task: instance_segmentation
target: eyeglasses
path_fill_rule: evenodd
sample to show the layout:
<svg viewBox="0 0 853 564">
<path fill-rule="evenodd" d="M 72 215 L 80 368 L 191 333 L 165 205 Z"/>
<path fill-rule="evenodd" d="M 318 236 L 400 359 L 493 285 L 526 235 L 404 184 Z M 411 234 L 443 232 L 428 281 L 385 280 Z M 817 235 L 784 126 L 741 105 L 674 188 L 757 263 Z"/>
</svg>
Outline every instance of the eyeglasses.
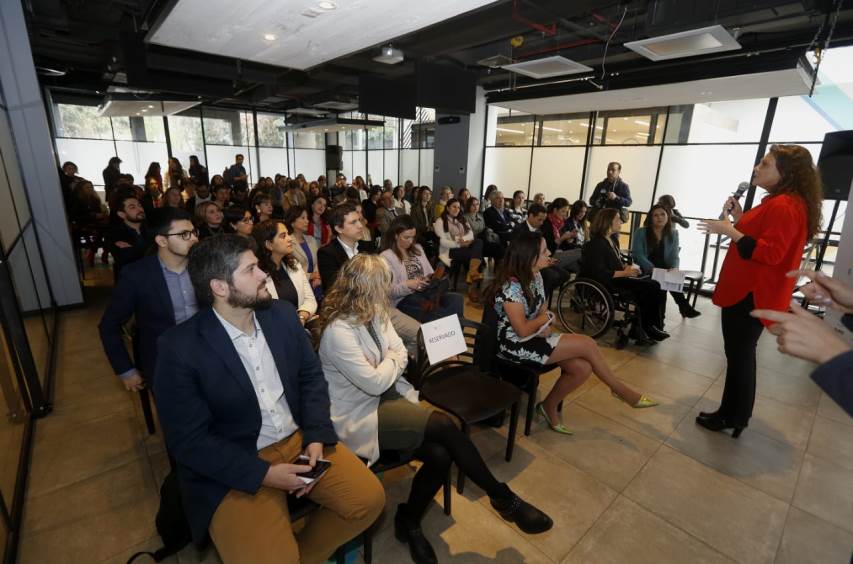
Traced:
<svg viewBox="0 0 853 564">
<path fill-rule="evenodd" d="M 199 234 L 198 228 L 191 230 L 187 230 L 176 233 L 168 233 L 164 235 L 167 237 L 178 236 L 184 241 L 189 241 L 194 235 L 197 239 Z"/>
</svg>

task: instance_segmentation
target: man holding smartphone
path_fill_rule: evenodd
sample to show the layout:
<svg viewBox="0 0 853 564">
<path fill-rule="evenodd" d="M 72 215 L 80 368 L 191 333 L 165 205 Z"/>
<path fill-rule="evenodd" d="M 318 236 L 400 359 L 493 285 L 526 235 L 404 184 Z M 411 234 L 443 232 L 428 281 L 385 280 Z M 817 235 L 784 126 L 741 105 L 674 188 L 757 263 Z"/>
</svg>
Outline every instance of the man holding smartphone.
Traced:
<svg viewBox="0 0 853 564">
<path fill-rule="evenodd" d="M 195 316 L 161 335 L 154 379 L 159 415 L 169 450 L 176 460 L 184 504 L 194 540 L 198 541 L 209 533 L 224 563 L 321 562 L 372 524 L 384 508 L 384 489 L 371 471 L 338 440 L 330 419 L 328 388 L 318 360 L 291 304 L 272 299 L 266 288 L 266 274 L 259 268 L 251 240 L 237 235 L 222 235 L 203 240 L 190 250 L 187 268 L 201 309 Z M 286 494 L 309 497 L 319 505 L 297 537 L 291 529 Z M 299 474 L 310 473 L 322 458 L 330 463 L 325 473 L 307 485 Z M 307 457 L 307 463 L 296 463 L 299 455 Z"/>
</svg>

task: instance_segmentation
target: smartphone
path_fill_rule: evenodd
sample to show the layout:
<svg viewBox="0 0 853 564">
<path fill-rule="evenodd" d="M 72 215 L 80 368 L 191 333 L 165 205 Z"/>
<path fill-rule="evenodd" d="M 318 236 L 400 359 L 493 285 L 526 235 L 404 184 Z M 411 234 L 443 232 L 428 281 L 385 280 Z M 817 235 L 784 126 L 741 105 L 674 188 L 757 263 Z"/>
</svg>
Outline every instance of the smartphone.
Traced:
<svg viewBox="0 0 853 564">
<path fill-rule="evenodd" d="M 320 478 L 331 466 L 331 462 L 324 459 L 318 459 L 316 462 L 314 468 L 308 471 L 296 475 L 307 485 Z M 300 455 L 293 463 L 299 465 L 309 465 L 310 458 L 304 455 Z"/>
</svg>

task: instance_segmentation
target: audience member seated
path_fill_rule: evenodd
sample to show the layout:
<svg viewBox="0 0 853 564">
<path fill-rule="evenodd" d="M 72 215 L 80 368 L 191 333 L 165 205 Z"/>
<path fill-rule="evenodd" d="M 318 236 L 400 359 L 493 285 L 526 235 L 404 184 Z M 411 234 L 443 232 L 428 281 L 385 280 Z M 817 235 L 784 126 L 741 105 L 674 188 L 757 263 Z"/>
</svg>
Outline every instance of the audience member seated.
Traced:
<svg viewBox="0 0 853 564">
<path fill-rule="evenodd" d="M 316 299 L 320 300 L 322 296 L 322 282 L 318 266 L 317 258 L 318 244 L 315 238 L 307 234 L 309 228 L 308 213 L 306 209 L 300 206 L 292 206 L 285 215 L 284 221 L 293 241 L 293 256 L 298 260 L 309 279 Z"/>
<path fill-rule="evenodd" d="M 189 213 L 194 216 L 196 211 L 197 206 L 204 202 L 211 201 L 212 199 L 212 195 L 210 191 L 210 186 L 206 184 L 197 184 L 191 177 L 185 181 L 185 189 L 189 191 L 191 189 L 193 194 L 186 199 L 184 206 Z"/>
<path fill-rule="evenodd" d="M 466 281 L 469 286 L 469 299 L 475 303 L 479 303 L 479 296 L 474 287 L 475 283 L 482 280 L 483 276 L 480 271 L 483 255 L 483 241 L 475 238 L 472 230 L 461 211 L 461 206 L 458 200 L 452 198 L 447 201 L 443 215 L 434 221 L 434 229 L 440 243 L 439 259 L 449 267 L 453 266 L 452 261 L 468 262 L 468 270 Z"/>
<path fill-rule="evenodd" d="M 496 190 L 491 193 L 490 205 L 483 213 L 486 225 L 490 229 L 497 234 L 504 245 L 508 244 L 512 238 L 512 233 L 513 229 L 511 219 L 504 207 L 504 199 L 503 195 L 500 191 Z"/>
<path fill-rule="evenodd" d="M 553 329 L 540 271 L 550 264 L 547 246 L 540 232 L 519 233 L 510 246 L 491 285 L 486 291 L 486 307 L 494 307 L 498 317 L 497 329 L 499 354 L 517 362 L 538 365 L 559 364 L 561 375 L 543 402 L 537 405 L 537 410 L 545 419 L 551 429 L 562 434 L 573 434 L 561 421 L 557 406 L 570 393 L 581 385 L 593 371 L 611 390 L 613 394 L 635 408 L 651 407 L 657 403 L 622 383 L 616 378 L 593 339 L 580 335 L 555 333 Z"/>
<path fill-rule="evenodd" d="M 426 186 L 422 186 L 417 192 L 411 214 L 418 232 L 418 241 L 424 246 L 438 245 L 438 240 L 434 230 L 435 217 L 434 208 L 431 201 L 432 195 L 431 190 Z"/>
<path fill-rule="evenodd" d="M 158 410 L 168 449 L 176 460 L 182 496 L 194 541 L 200 541 L 209 533 L 224 563 L 324 562 L 339 546 L 360 534 L 377 519 L 386 501 L 380 482 L 351 451 L 339 443 L 329 416 L 329 397 L 321 366 L 290 302 L 272 299 L 265 286 L 267 274 L 259 268 L 252 239 L 228 234 L 198 242 L 190 252 L 188 269 L 201 309 L 193 318 L 167 331 L 160 339 L 154 381 Z M 306 496 L 319 505 L 297 537 L 292 530 L 286 495 Z M 310 470 L 320 458 L 332 462 L 323 477 L 306 486 L 297 474 Z M 308 456 L 308 463 L 295 463 L 300 454 Z"/>
<path fill-rule="evenodd" d="M 471 197 L 470 191 L 466 188 L 461 188 L 458 193 L 456 197 L 459 201 L 463 208 L 463 210 L 465 209 L 467 202 Z"/>
<path fill-rule="evenodd" d="M 437 218 L 441 217 L 444 213 L 444 211 L 448 201 L 453 197 L 451 187 L 445 186 L 440 188 L 438 192 L 436 201 L 434 205 L 434 216 Z"/>
<path fill-rule="evenodd" d="M 195 155 L 189 155 L 189 177 L 197 186 L 204 185 L 209 185 L 209 180 L 207 168 L 200 164 L 198 157 Z"/>
<path fill-rule="evenodd" d="M 619 233 L 622 223 L 618 208 L 605 208 L 599 210 L 594 217 L 590 230 L 590 240 L 583 248 L 581 268 L 581 276 L 595 280 L 612 291 L 617 291 L 627 299 L 636 303 L 638 310 L 638 321 L 632 325 L 629 336 L 642 344 L 650 344 L 654 341 L 662 341 L 670 336 L 661 329 L 661 302 L 666 299 L 666 295 L 657 283 L 647 278 L 640 278 L 641 271 L 639 266 L 623 263 L 617 238 L 612 236 Z"/>
<path fill-rule="evenodd" d="M 355 205 L 362 227 L 359 243 L 359 248 L 363 249 L 368 252 L 375 253 L 376 251 L 376 247 L 374 239 L 374 230 L 369 225 L 367 220 L 363 214 L 363 209 L 361 204 L 357 203 Z"/>
<path fill-rule="evenodd" d="M 147 380 L 153 377 L 160 335 L 168 329 L 189 319 L 198 310 L 195 294 L 186 268 L 189 249 L 198 241 L 197 232 L 188 213 L 182 209 L 164 208 L 152 212 L 147 221 L 147 230 L 153 237 L 157 253 L 142 258 L 123 269 L 99 324 L 101 342 L 114 373 L 120 378 L 128 390 L 138 391 L 144 388 Z M 132 317 L 135 321 L 136 333 L 132 360 L 122 338 L 122 328 Z"/>
<path fill-rule="evenodd" d="M 163 198 L 163 207 L 183 208 L 184 204 L 182 194 L 180 189 L 175 187 L 169 187 L 165 192 Z"/>
<path fill-rule="evenodd" d="M 527 219 L 528 211 L 524 205 L 525 201 L 525 192 L 518 190 L 514 192 L 512 201 L 509 208 L 507 210 L 507 215 L 510 219 L 510 224 L 513 229 L 522 224 Z"/>
<path fill-rule="evenodd" d="M 81 179 L 74 184 L 68 209 L 69 219 L 74 224 L 76 235 L 85 235 L 91 240 L 87 255 L 87 261 L 90 266 L 94 265 L 96 251 L 104 245 L 102 239 L 108 224 L 108 214 L 104 205 L 95 191 L 92 183 L 87 180 Z M 102 260 L 105 265 L 108 261 L 108 250 L 104 246 Z"/>
<path fill-rule="evenodd" d="M 387 262 L 392 274 L 392 284 L 390 288 L 390 295 L 393 306 L 419 322 L 424 323 L 455 314 L 462 318 L 464 314 L 464 299 L 462 295 L 448 292 L 448 281 L 440 275 L 434 277 L 434 271 L 426 257 L 422 247 L 416 243 L 416 229 L 410 216 L 401 216 L 394 221 L 383 236 L 380 256 Z"/>
<path fill-rule="evenodd" d="M 287 189 L 283 196 L 282 204 L 285 211 L 290 207 L 295 205 L 304 206 L 308 205 L 305 193 L 301 190 L 300 183 L 297 179 L 292 179 L 287 184 Z"/>
<path fill-rule="evenodd" d="M 539 192 L 541 193 L 536 193 L 533 198 L 532 203 L 538 204 L 543 206 L 544 208 L 546 205 L 546 201 L 544 193 Z"/>
<path fill-rule="evenodd" d="M 226 232 L 223 224 L 223 213 L 221 207 L 215 202 L 210 201 L 202 202 L 196 209 L 196 222 L 199 227 L 199 239 L 202 240 L 210 236 L 222 234 Z"/>
<path fill-rule="evenodd" d="M 326 219 L 328 205 L 328 201 L 325 196 L 319 196 L 310 202 L 309 207 L 310 221 L 308 225 L 307 235 L 314 238 L 318 247 L 329 243 L 333 236 L 332 230 Z"/>
<path fill-rule="evenodd" d="M 183 183 L 188 176 L 178 158 L 174 157 L 169 157 L 167 164 L 167 172 L 168 188 L 177 188 L 179 192 L 183 190 Z"/>
<path fill-rule="evenodd" d="M 254 223 L 253 217 L 251 212 L 241 206 L 235 205 L 225 209 L 223 213 L 224 217 L 224 227 L 226 233 L 234 233 L 247 237 L 251 236 Z"/>
<path fill-rule="evenodd" d="M 255 223 L 260 223 L 268 220 L 273 219 L 274 209 L 271 196 L 265 192 L 258 192 L 252 199 L 253 204 L 252 209 Z"/>
<path fill-rule="evenodd" d="M 329 244 L 322 247 L 318 250 L 318 264 L 323 286 L 324 294 L 328 294 L 336 280 L 340 269 L 350 259 L 362 252 L 374 252 L 359 246 L 359 239 L 364 229 L 361 216 L 356 206 L 348 201 L 335 207 L 332 211 L 330 218 L 330 223 L 337 236 Z M 412 356 L 416 356 L 417 346 L 417 337 L 420 325 L 417 321 L 396 309 L 391 309 L 391 321 L 396 331 L 405 343 Z"/>
<path fill-rule="evenodd" d="M 223 210 L 227 208 L 231 205 L 231 189 L 228 185 L 223 183 L 213 187 L 213 201 Z"/>
<path fill-rule="evenodd" d="M 550 258 L 549 265 L 541 270 L 541 275 L 543 279 L 544 289 L 546 296 L 551 296 L 552 292 L 559 288 L 570 279 L 571 275 L 569 270 L 559 263 L 558 259 Z M 547 213 L 545 208 L 537 204 L 532 204 L 528 210 L 526 220 L 520 224 L 516 226 L 513 232 L 513 241 L 521 235 L 532 232 L 541 233 L 542 227 L 546 221 Z"/>
<path fill-rule="evenodd" d="M 578 272 L 581 255 L 581 249 L 573 244 L 578 237 L 577 231 L 565 231 L 565 225 L 570 212 L 569 202 L 565 198 L 557 197 L 547 209 L 548 214 L 542 224 L 541 230 L 552 257 L 560 268 L 570 272 Z M 540 204 L 533 204 L 534 207 Z"/>
<path fill-rule="evenodd" d="M 397 211 L 397 215 L 410 215 L 412 207 L 411 203 L 406 199 L 406 195 L 404 187 L 398 185 L 393 189 L 392 193 L 394 201 L 394 206 Z"/>
<path fill-rule="evenodd" d="M 377 211 L 380 205 L 379 200 L 381 196 L 381 190 L 378 188 L 370 188 L 369 197 L 361 201 L 362 213 L 363 216 L 367 222 L 368 226 L 372 229 L 375 227 L 377 220 Z"/>
<path fill-rule="evenodd" d="M 680 248 L 678 232 L 672 225 L 668 207 L 657 203 L 651 208 L 644 221 L 644 226 L 637 229 L 633 235 L 631 249 L 633 261 L 641 267 L 643 274 L 651 274 L 654 268 L 668 269 L 677 269 L 679 265 L 679 252 Z M 698 317 L 701 313 L 691 306 L 683 292 L 671 292 L 682 316 L 688 318 Z M 666 296 L 661 299 L 661 330 L 665 319 Z"/>
<path fill-rule="evenodd" d="M 418 393 L 403 376 L 408 360 L 403 344 L 389 321 L 389 306 L 386 288 L 391 284 L 391 275 L 384 261 L 375 256 L 363 255 L 355 258 L 343 267 L 336 285 L 326 298 L 321 319 L 324 328 L 319 353 L 331 400 L 331 419 L 341 441 L 370 464 L 376 463 L 382 450 L 413 451 L 423 463 L 413 479 L 408 500 L 398 506 L 394 521 L 395 536 L 408 546 L 413 561 L 419 564 L 437 562 L 436 555 L 420 526 L 423 515 L 444 482 L 451 464 L 455 463 L 489 496 L 491 504 L 505 520 L 516 523 L 522 531 L 532 534 L 548 531 L 554 523 L 547 515 L 521 499 L 491 473 L 471 440 L 457 428 L 448 415 L 418 404 Z"/>
<path fill-rule="evenodd" d="M 398 216 L 397 210 L 393 196 L 391 191 L 386 191 L 381 194 L 380 201 L 380 206 L 377 211 L 376 215 L 377 219 L 377 230 L 380 236 L 384 234 Z"/>
<path fill-rule="evenodd" d="M 62 166 L 60 170 L 60 184 L 64 202 L 66 206 L 66 209 L 70 211 L 70 207 L 72 194 L 72 186 L 83 178 L 77 176 L 78 168 L 76 164 L 70 161 L 66 161 Z M 109 197 L 105 200 L 109 203 Z"/>
<path fill-rule="evenodd" d="M 257 245 L 256 251 L 260 268 L 270 275 L 270 279 L 275 289 L 275 298 L 290 302 L 295 308 L 303 327 L 316 316 L 318 305 L 309 279 L 295 255 L 293 241 L 284 223 L 278 220 L 268 220 L 253 227 L 252 234 Z"/>
<path fill-rule="evenodd" d="M 487 186 L 482 198 L 481 207 L 484 213 L 488 209 L 492 206 L 492 198 L 495 191 L 497 191 L 497 185 L 492 184 Z"/>
<path fill-rule="evenodd" d="M 146 214 L 134 192 L 120 190 L 116 196 L 115 218 L 108 234 L 109 248 L 114 260 L 113 266 L 115 279 L 118 280 L 122 269 L 127 265 L 141 258 L 145 253 L 148 247 L 148 240 L 144 225 Z"/>
<path fill-rule="evenodd" d="M 673 224 L 676 224 L 686 229 L 689 228 L 690 224 L 681 214 L 676 208 L 676 203 L 674 197 L 670 195 L 661 195 L 658 199 L 657 204 L 661 205 L 667 208 L 671 220 Z"/>
<path fill-rule="evenodd" d="M 483 256 L 493 258 L 497 261 L 503 256 L 504 248 L 497 234 L 487 227 L 485 221 L 483 214 L 479 211 L 480 207 L 480 202 L 477 198 L 469 197 L 465 203 L 464 208 L 465 219 L 471 228 L 475 237 L 483 241 Z"/>
<path fill-rule="evenodd" d="M 567 241 L 569 248 L 582 248 L 585 243 L 588 239 L 588 223 L 587 218 L 588 206 L 584 200 L 577 200 L 572 205 L 565 222 L 563 229 L 565 232 L 574 234 Z"/>
</svg>

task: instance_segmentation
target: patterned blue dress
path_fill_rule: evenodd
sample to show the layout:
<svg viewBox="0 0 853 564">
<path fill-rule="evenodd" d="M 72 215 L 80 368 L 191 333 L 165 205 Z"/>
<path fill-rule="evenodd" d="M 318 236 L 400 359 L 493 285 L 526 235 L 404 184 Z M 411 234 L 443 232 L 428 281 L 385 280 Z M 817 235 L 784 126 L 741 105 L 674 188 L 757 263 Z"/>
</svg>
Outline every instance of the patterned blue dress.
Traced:
<svg viewBox="0 0 853 564">
<path fill-rule="evenodd" d="M 561 336 L 559 333 L 553 333 L 545 337 L 535 336 L 522 342 L 516 334 L 504 310 L 503 304 L 507 302 L 521 303 L 524 307 L 526 320 L 534 319 L 545 300 L 545 294 L 541 274 L 537 272 L 534 277 L 531 290 L 533 297 L 532 303 L 528 303 L 524 296 L 521 284 L 518 280 L 514 279 L 507 281 L 495 297 L 495 309 L 498 318 L 497 327 L 499 354 L 509 359 L 522 362 L 546 365 Z"/>
</svg>

